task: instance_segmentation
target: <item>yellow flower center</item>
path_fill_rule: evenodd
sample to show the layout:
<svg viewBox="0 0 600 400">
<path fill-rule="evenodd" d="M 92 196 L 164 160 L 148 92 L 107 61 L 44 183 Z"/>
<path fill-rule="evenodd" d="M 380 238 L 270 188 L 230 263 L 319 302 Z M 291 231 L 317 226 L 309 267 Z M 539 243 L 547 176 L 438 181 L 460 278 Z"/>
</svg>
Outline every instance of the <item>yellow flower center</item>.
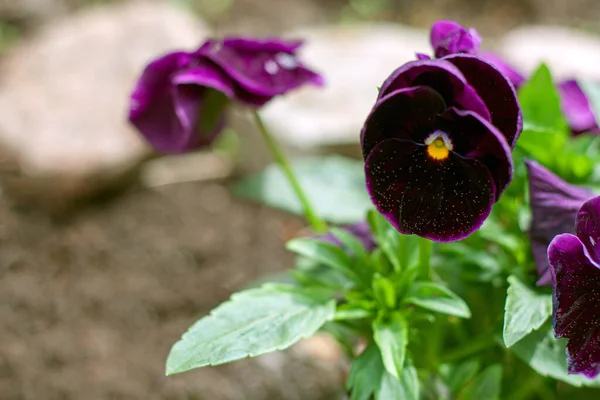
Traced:
<svg viewBox="0 0 600 400">
<path fill-rule="evenodd" d="M 426 138 L 425 143 L 427 146 L 427 152 L 428 156 L 435 160 L 444 160 L 449 157 L 449 152 L 453 150 L 453 146 L 452 142 L 446 133 L 440 131 L 436 131 L 431 134 Z"/>
</svg>

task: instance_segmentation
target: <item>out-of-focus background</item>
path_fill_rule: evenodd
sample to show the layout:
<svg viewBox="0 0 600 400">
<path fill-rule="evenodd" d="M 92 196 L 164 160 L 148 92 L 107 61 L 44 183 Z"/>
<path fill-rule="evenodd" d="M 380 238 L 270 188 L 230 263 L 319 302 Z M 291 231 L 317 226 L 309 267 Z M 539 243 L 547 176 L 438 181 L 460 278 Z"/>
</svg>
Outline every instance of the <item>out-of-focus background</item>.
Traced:
<svg viewBox="0 0 600 400">
<path fill-rule="evenodd" d="M 167 378 L 162 373 L 169 348 L 191 323 L 229 296 L 264 275 L 279 273 L 292 265 L 293 259 L 283 248 L 284 241 L 300 233 L 303 223 L 295 217 L 232 197 L 227 186 L 235 177 L 259 170 L 267 164 L 269 156 L 242 112 L 233 117 L 235 136 L 218 151 L 165 159 L 155 157 L 126 122 L 127 98 L 137 76 L 148 59 L 175 48 L 194 48 L 210 35 L 230 33 L 307 37 L 304 55 L 308 63 L 325 74 L 329 84 L 325 90 L 307 89 L 276 101 L 264 110 L 265 119 L 291 153 L 341 152 L 355 156 L 359 128 L 375 98 L 376 88 L 393 68 L 412 58 L 415 52 L 430 53 L 427 29 L 435 19 L 453 19 L 477 29 L 484 38 L 484 47 L 497 51 L 525 74 L 544 58 L 559 77 L 580 76 L 600 80 L 600 1 L 592 0 L 65 0 L 0 0 L 0 398 L 4 400 L 77 399 L 137 399 L 284 400 L 341 399 L 346 365 L 339 349 L 325 336 L 317 336 L 283 352 Z M 232 147 L 239 152 L 232 162 Z"/>
</svg>

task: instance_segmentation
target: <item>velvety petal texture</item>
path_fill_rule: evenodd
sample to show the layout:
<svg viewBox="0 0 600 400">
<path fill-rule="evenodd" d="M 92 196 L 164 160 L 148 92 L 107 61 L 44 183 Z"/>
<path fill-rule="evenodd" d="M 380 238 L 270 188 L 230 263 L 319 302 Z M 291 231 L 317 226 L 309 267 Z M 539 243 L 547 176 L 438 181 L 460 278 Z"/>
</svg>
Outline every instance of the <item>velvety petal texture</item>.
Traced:
<svg viewBox="0 0 600 400">
<path fill-rule="evenodd" d="M 575 222 L 577 213 L 584 202 L 594 197 L 594 193 L 586 188 L 569 184 L 534 161 L 526 160 L 525 163 L 528 171 L 529 181 L 529 193 L 532 218 L 529 232 L 531 240 L 533 253 L 539 278 L 537 285 L 547 286 L 551 285 L 551 277 L 547 255 L 548 246 L 555 236 L 562 233 L 575 233 Z"/>
<path fill-rule="evenodd" d="M 414 234 L 440 242 L 459 240 L 477 230 L 489 215 L 491 208 L 511 181 L 513 172 L 511 151 L 522 129 L 522 117 L 514 88 L 502 72 L 485 60 L 470 54 L 455 54 L 459 48 L 464 53 L 475 52 L 481 39 L 453 22 L 440 21 L 432 29 L 432 45 L 448 50 L 444 58 L 430 59 L 423 57 L 416 61 L 409 62 L 395 70 L 380 88 L 378 98 L 361 131 L 361 142 L 365 166 L 367 189 L 375 206 L 397 230 L 405 234 Z"/>
<path fill-rule="evenodd" d="M 567 338 L 567 360 L 570 373 L 580 373 L 590 378 L 596 377 L 600 372 L 600 260 L 597 246 L 600 242 L 600 197 L 594 197 L 583 204 L 576 217 L 576 235 L 566 233 L 556 236 L 549 246 L 548 256 L 551 267 L 553 286 L 553 322 L 555 337 L 560 338 Z"/>
<path fill-rule="evenodd" d="M 600 128 L 588 99 L 576 80 L 567 80 L 560 83 L 558 87 L 561 97 L 561 106 L 566 119 L 572 131 L 576 135 L 586 132 L 600 134 Z"/>
<path fill-rule="evenodd" d="M 496 54 L 491 52 L 479 52 L 478 55 L 493 65 L 505 75 L 514 86 L 515 88 L 519 88 L 525 81 L 525 77 L 504 59 Z"/>
<path fill-rule="evenodd" d="M 442 20 L 436 22 L 432 25 L 430 38 L 436 58 L 440 58 L 452 54 L 462 53 L 469 54 L 476 54 L 482 40 L 476 30 L 472 28 L 466 29 L 459 24 L 453 21 Z"/>
<path fill-rule="evenodd" d="M 129 120 L 159 153 L 179 153 L 210 145 L 225 125 L 225 110 L 230 102 L 234 101 L 255 107 L 261 106 L 276 96 L 284 94 L 305 84 L 323 85 L 322 77 L 302 64 L 296 54 L 302 42 L 271 39 L 261 40 L 231 37 L 220 41 L 210 39 L 194 52 L 174 52 L 154 60 L 145 68 L 130 97 Z"/>
</svg>

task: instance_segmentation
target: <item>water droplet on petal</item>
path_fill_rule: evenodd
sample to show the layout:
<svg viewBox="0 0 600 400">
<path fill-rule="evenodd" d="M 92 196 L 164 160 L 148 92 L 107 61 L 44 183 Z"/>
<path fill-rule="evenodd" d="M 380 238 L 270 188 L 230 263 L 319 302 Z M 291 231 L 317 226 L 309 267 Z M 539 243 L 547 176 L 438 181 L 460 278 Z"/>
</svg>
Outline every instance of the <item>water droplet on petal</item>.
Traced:
<svg viewBox="0 0 600 400">
<path fill-rule="evenodd" d="M 267 60 L 265 63 L 264 68 L 267 73 L 271 75 L 275 75 L 279 70 L 279 67 L 277 63 L 273 60 Z"/>
<path fill-rule="evenodd" d="M 298 67 L 298 63 L 296 58 L 292 55 L 286 53 L 280 52 L 275 55 L 276 60 L 282 68 L 290 70 L 295 69 Z"/>
</svg>

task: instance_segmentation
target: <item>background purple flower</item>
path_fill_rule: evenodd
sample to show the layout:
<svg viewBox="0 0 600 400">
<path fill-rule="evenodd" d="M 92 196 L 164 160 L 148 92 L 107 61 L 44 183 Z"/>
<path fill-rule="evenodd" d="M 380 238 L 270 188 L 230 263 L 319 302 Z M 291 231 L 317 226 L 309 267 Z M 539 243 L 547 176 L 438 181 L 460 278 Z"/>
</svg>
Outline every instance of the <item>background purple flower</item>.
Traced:
<svg viewBox="0 0 600 400">
<path fill-rule="evenodd" d="M 361 132 L 361 137 L 368 191 L 377 209 L 402 233 L 414 234 L 438 241 L 449 241 L 464 238 L 481 226 L 491 209 L 512 178 L 511 148 L 522 128 L 521 114 L 513 87 L 501 73 L 489 63 L 472 55 L 453 55 L 443 59 L 413 61 L 395 70 L 381 87 L 378 99 Z"/>
<path fill-rule="evenodd" d="M 194 52 L 178 52 L 170 53 L 151 62 L 145 69 L 131 95 L 129 119 L 155 149 L 162 153 L 179 153 L 211 144 L 225 124 L 224 110 L 231 100 L 251 106 L 259 107 L 275 97 L 305 84 L 323 85 L 322 77 L 304 66 L 295 54 L 301 44 L 299 41 L 288 42 L 277 39 L 258 40 L 241 38 L 227 38 L 221 41 L 209 40 Z"/>
<path fill-rule="evenodd" d="M 452 54 L 464 53 L 465 54 L 476 54 L 482 40 L 476 30 L 472 28 L 467 30 L 459 24 L 453 21 L 441 20 L 434 23 L 431 29 L 430 40 L 434 51 L 435 57 L 440 58 Z"/>
<path fill-rule="evenodd" d="M 371 252 L 376 248 L 376 244 L 374 239 L 373 234 L 367 222 L 360 222 L 355 224 L 343 226 L 342 229 L 346 231 L 354 236 L 360 241 L 367 252 Z M 343 244 L 338 240 L 334 234 L 330 232 L 326 234 L 318 236 L 319 240 L 325 241 L 340 247 L 343 247 Z"/>
<path fill-rule="evenodd" d="M 580 373 L 590 378 L 596 377 L 600 371 L 600 197 L 596 197 L 583 204 L 576 217 L 576 236 L 568 233 L 557 236 L 550 245 L 548 255 L 551 267 L 553 284 L 553 324 L 555 336 L 559 338 L 567 338 L 567 362 L 570 373 Z"/>
<path fill-rule="evenodd" d="M 585 94 L 579 85 L 576 80 L 567 80 L 560 83 L 558 87 L 560 93 L 562 110 L 573 133 L 576 135 L 586 132 L 600 134 L 600 128 L 593 111 L 592 106 Z"/>
<path fill-rule="evenodd" d="M 555 236 L 562 233 L 575 233 L 575 221 L 577 213 L 583 203 L 593 197 L 594 193 L 589 189 L 569 184 L 534 161 L 526 160 L 525 162 L 529 177 L 529 192 L 532 217 L 530 229 L 530 235 L 533 254 L 539 278 L 537 284 L 542 286 L 551 285 L 550 265 L 547 258 L 547 247 Z"/>
</svg>

